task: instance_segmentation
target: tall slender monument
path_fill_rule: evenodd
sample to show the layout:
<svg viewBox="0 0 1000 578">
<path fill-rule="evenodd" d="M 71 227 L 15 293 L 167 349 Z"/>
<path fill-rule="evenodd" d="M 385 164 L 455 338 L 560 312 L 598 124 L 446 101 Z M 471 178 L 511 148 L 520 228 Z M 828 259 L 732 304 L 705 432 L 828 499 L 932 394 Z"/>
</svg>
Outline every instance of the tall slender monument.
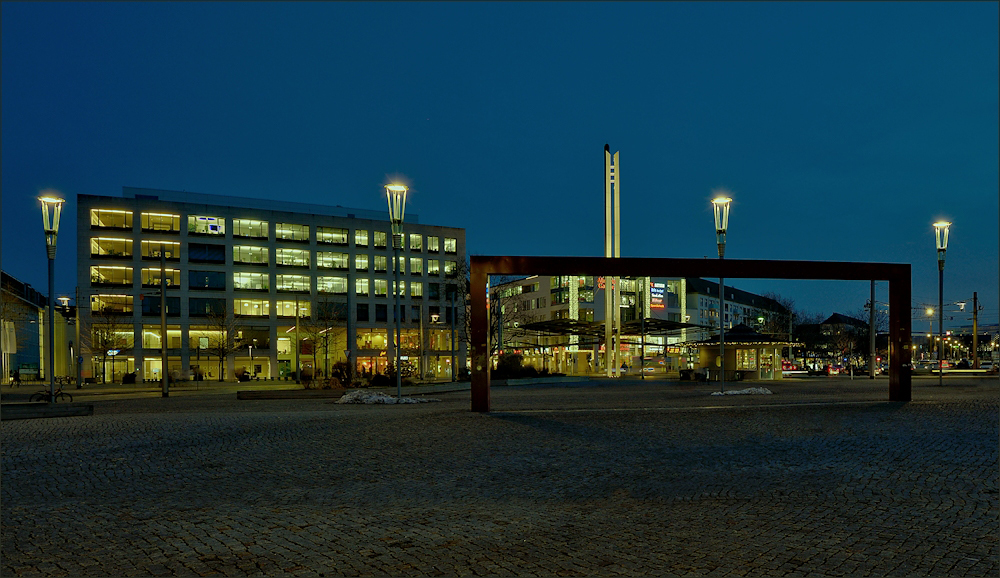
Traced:
<svg viewBox="0 0 1000 578">
<path fill-rule="evenodd" d="M 611 153 L 607 143 L 604 150 L 605 180 L 605 258 L 620 258 L 620 177 L 619 152 Z M 605 327 L 605 366 L 607 378 L 618 376 L 619 360 L 621 313 L 620 283 L 617 278 L 606 276 L 604 294 L 605 307 L 604 311 Z"/>
</svg>

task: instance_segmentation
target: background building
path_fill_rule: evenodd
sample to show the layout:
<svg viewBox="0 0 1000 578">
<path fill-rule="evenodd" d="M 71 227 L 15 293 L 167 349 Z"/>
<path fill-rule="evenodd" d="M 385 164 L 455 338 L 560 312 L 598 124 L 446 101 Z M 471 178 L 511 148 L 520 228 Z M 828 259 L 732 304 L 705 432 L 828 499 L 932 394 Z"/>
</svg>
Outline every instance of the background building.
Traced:
<svg viewBox="0 0 1000 578">
<path fill-rule="evenodd" d="M 176 378 L 233 379 L 237 372 L 265 378 L 293 376 L 297 341 L 300 367 L 326 372 L 335 363 L 349 360 L 356 370 L 382 374 L 395 354 L 390 337 L 395 286 L 391 235 L 387 212 L 151 189 L 123 187 L 123 197 L 78 195 L 78 255 L 82 326 L 87 335 L 84 374 L 113 381 L 135 370 L 140 380 L 158 380 L 163 370 L 159 289 L 162 275 L 166 275 L 167 369 Z M 464 311 L 464 289 L 459 291 L 458 266 L 465 261 L 464 229 L 420 224 L 418 215 L 407 213 L 400 261 L 403 370 L 437 378 L 451 378 L 454 364 L 465 360 L 465 345 L 456 339 L 452 349 L 451 326 L 455 311 Z"/>
<path fill-rule="evenodd" d="M 603 330 L 598 328 L 604 322 L 603 299 L 605 288 L 605 278 L 588 276 L 534 276 L 522 279 L 502 279 L 490 291 L 491 324 L 495 342 L 524 356 L 526 363 L 555 372 L 584 374 L 602 372 Z M 620 345 L 620 357 L 629 368 L 649 365 L 653 372 L 675 371 L 693 366 L 699 356 L 696 343 L 717 334 L 720 321 L 718 283 L 695 278 L 622 278 L 621 294 L 622 341 Z M 743 323 L 757 328 L 788 314 L 787 309 L 774 300 L 727 286 L 725 322 L 727 328 Z"/>
</svg>

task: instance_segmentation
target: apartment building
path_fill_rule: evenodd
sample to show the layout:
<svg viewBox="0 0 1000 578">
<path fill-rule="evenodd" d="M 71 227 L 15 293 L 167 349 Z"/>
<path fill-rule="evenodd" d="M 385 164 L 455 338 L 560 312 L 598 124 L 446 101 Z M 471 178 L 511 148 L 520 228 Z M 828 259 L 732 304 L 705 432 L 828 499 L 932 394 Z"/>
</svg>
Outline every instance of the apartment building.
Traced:
<svg viewBox="0 0 1000 578">
<path fill-rule="evenodd" d="M 395 267 L 399 265 L 403 366 L 420 375 L 447 379 L 466 358 L 465 345 L 452 337 L 456 312 L 464 312 L 464 294 L 457 276 L 466 251 L 464 229 L 422 224 L 417 214 L 406 213 L 399 262 L 394 261 L 388 212 L 163 190 L 124 187 L 122 196 L 78 195 L 78 283 L 80 288 L 82 325 L 87 331 L 84 371 L 89 377 L 136 372 L 139 380 L 158 380 L 164 368 L 176 378 L 231 379 L 239 372 L 266 379 L 291 376 L 296 366 L 326 372 L 335 362 L 348 361 L 359 371 L 383 373 L 394 356 Z M 166 305 L 167 363 L 162 356 L 161 303 Z M 167 288 L 164 296 L 159 293 L 163 277 Z"/>
</svg>

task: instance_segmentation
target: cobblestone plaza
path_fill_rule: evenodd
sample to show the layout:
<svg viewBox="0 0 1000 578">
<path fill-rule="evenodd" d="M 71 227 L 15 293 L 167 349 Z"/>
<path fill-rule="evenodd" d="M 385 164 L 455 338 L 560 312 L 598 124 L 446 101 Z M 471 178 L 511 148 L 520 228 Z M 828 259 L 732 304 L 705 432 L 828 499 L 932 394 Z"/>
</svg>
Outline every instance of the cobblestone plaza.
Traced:
<svg viewBox="0 0 1000 578">
<path fill-rule="evenodd" d="M 396 406 L 343 406 L 328 400 L 237 401 L 233 394 L 94 401 L 94 416 L 2 422 L 2 571 L 3 576 L 412 575 L 658 575 L 875 576 L 898 575 L 996 576 L 998 572 L 998 439 L 998 382 L 985 379 L 947 383 L 943 389 L 915 378 L 913 403 L 886 403 L 887 381 L 817 379 L 768 384 L 775 395 L 710 396 L 713 385 L 657 382 L 493 388 L 493 414 L 469 412 L 469 391 L 436 394 L 439 403 Z"/>
</svg>

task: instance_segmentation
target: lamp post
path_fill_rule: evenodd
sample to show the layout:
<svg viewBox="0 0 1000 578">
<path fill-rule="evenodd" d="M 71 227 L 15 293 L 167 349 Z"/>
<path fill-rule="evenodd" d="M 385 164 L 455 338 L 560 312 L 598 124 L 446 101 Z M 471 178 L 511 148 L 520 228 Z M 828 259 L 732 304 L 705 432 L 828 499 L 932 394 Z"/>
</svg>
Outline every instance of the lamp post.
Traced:
<svg viewBox="0 0 1000 578">
<path fill-rule="evenodd" d="M 939 221 L 934 223 L 936 245 L 938 258 L 939 274 L 939 343 L 938 348 L 939 382 L 939 386 L 943 386 L 943 362 L 941 353 L 943 348 L 943 275 L 945 260 L 945 256 L 948 244 L 951 222 Z"/>
<path fill-rule="evenodd" d="M 713 206 L 719 256 L 720 261 L 724 260 L 725 247 L 730 208 L 732 200 L 729 196 L 720 196 L 712 200 Z M 724 348 L 725 338 L 724 276 L 720 276 L 719 288 L 720 310 L 720 391 L 724 393 L 725 381 L 725 352 Z"/>
<path fill-rule="evenodd" d="M 395 285 L 395 306 L 394 313 L 396 329 L 395 354 L 395 366 L 397 390 L 397 398 L 401 400 L 401 370 L 400 366 L 401 356 L 400 284 L 399 255 L 402 243 L 402 225 L 404 217 L 406 195 L 409 187 L 399 184 L 385 184 L 393 240 Z"/>
<path fill-rule="evenodd" d="M 54 336 L 55 329 L 54 320 L 54 261 L 56 253 L 58 231 L 62 206 L 65 200 L 52 194 L 44 194 L 38 198 L 41 205 L 48 263 L 48 314 L 49 324 L 47 370 L 50 388 L 50 402 L 55 401 L 54 357 L 55 353 Z"/>
</svg>

